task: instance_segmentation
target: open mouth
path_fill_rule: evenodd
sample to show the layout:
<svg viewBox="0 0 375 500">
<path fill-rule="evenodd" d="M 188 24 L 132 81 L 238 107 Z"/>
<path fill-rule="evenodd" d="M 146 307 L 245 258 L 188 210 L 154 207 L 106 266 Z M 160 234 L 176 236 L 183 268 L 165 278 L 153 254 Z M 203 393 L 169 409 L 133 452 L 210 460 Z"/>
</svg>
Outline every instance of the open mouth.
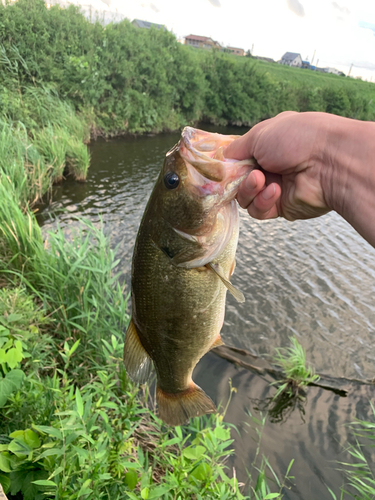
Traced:
<svg viewBox="0 0 375 500">
<path fill-rule="evenodd" d="M 190 127 L 185 127 L 182 133 L 179 148 L 180 155 L 184 159 L 189 171 L 194 178 L 198 185 L 205 188 L 209 193 L 220 191 L 220 194 L 225 194 L 226 199 L 234 198 L 239 185 L 248 174 L 256 163 L 254 159 L 244 160 L 240 161 L 236 160 L 229 160 L 224 157 L 223 151 L 237 136 L 212 133 L 200 130 Z M 212 182 L 221 184 L 219 190 L 219 186 L 213 187 Z M 193 167 L 199 175 L 194 174 L 189 165 Z M 199 177 L 203 176 L 205 182 Z"/>
</svg>

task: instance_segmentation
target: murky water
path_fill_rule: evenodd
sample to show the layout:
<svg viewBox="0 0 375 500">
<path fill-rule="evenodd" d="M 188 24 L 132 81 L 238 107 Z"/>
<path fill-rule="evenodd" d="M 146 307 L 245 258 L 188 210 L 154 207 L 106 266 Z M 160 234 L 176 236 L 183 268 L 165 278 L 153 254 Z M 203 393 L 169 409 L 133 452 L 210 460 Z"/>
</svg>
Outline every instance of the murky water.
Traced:
<svg viewBox="0 0 375 500">
<path fill-rule="evenodd" d="M 290 223 L 282 220 L 255 221 L 242 211 L 237 266 L 233 282 L 245 294 L 246 302 L 238 305 L 228 293 L 226 320 L 221 334 L 227 344 L 244 348 L 258 355 L 272 354 L 275 347 L 288 346 L 290 335 L 295 335 L 306 350 L 308 359 L 318 372 L 338 377 L 375 378 L 375 353 L 372 348 L 375 335 L 375 251 L 345 221 L 333 213 L 317 219 Z M 178 139 L 177 133 L 161 136 L 96 142 L 91 145 L 92 160 L 87 183 L 81 185 L 68 180 L 55 189 L 52 204 L 44 209 L 38 218 L 46 230 L 52 228 L 58 220 L 68 235 L 78 223 L 73 218 L 79 214 L 98 224 L 103 221 L 105 232 L 111 236 L 113 246 L 118 246 L 125 281 L 129 284 L 132 249 L 141 216 L 166 152 Z M 375 388 L 353 386 L 348 397 L 342 398 L 331 392 L 315 388 L 309 388 L 304 420 L 296 409 L 284 423 L 267 423 L 263 434 L 261 450 L 267 455 L 276 471 L 284 473 L 291 458 L 296 459 L 292 471 L 297 480 L 285 498 L 307 500 L 332 498 L 324 485 L 329 485 L 337 493 L 343 479 L 332 461 L 347 459 L 342 450 L 348 431 L 344 424 L 369 413 L 369 401 L 375 393 Z M 195 378 L 217 402 L 228 399 L 230 376 L 237 391 L 230 405 L 226 419 L 241 428 L 241 438 L 236 440 L 236 456 L 233 463 L 241 480 L 246 480 L 245 469 L 249 467 L 254 457 L 256 448 L 250 432 L 248 411 L 259 417 L 259 399 L 267 399 L 275 390 L 269 387 L 269 381 L 209 354 L 198 365 Z M 241 133 L 245 131 L 226 129 L 221 133 Z"/>
</svg>

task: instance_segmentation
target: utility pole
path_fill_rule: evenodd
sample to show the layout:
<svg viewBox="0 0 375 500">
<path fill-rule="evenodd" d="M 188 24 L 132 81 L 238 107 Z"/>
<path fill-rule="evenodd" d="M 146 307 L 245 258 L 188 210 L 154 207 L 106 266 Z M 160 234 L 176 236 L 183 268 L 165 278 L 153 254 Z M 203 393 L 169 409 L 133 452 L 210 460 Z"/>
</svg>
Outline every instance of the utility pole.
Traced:
<svg viewBox="0 0 375 500">
<path fill-rule="evenodd" d="M 349 77 L 353 66 L 353 62 L 351 65 L 347 76 Z"/>
<path fill-rule="evenodd" d="M 311 61 L 311 65 L 313 65 L 313 63 L 315 56 L 316 50 L 315 48 L 314 53 Z"/>
<path fill-rule="evenodd" d="M 316 68 L 317 69 L 319 61 L 319 59 L 317 59 Z"/>
<path fill-rule="evenodd" d="M 254 42 L 252 45 L 251 51 L 251 55 L 254 55 Z"/>
</svg>

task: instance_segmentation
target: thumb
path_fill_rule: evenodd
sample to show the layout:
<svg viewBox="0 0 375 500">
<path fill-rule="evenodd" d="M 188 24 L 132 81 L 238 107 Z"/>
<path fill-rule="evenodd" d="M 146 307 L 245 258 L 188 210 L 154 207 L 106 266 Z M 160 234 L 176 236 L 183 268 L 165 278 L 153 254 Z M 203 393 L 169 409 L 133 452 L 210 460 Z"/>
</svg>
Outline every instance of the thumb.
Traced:
<svg viewBox="0 0 375 500">
<path fill-rule="evenodd" d="M 254 148 L 260 131 L 258 125 L 256 125 L 250 130 L 245 134 L 232 142 L 223 152 L 225 158 L 235 159 L 240 160 L 249 159 L 254 156 Z"/>
</svg>

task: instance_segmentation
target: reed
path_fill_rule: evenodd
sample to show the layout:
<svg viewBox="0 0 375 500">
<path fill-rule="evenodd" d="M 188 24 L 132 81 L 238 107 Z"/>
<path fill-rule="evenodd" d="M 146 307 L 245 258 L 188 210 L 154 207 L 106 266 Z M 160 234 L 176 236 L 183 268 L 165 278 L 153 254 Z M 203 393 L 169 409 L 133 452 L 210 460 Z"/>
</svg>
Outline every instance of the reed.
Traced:
<svg viewBox="0 0 375 500">
<path fill-rule="evenodd" d="M 69 170 L 69 173 L 73 175 L 75 179 L 80 182 L 84 182 L 87 177 L 87 173 L 90 163 L 90 154 L 88 150 L 86 145 L 84 144 L 74 136 L 70 136 L 67 141 L 67 150 L 66 159 Z"/>
</svg>

